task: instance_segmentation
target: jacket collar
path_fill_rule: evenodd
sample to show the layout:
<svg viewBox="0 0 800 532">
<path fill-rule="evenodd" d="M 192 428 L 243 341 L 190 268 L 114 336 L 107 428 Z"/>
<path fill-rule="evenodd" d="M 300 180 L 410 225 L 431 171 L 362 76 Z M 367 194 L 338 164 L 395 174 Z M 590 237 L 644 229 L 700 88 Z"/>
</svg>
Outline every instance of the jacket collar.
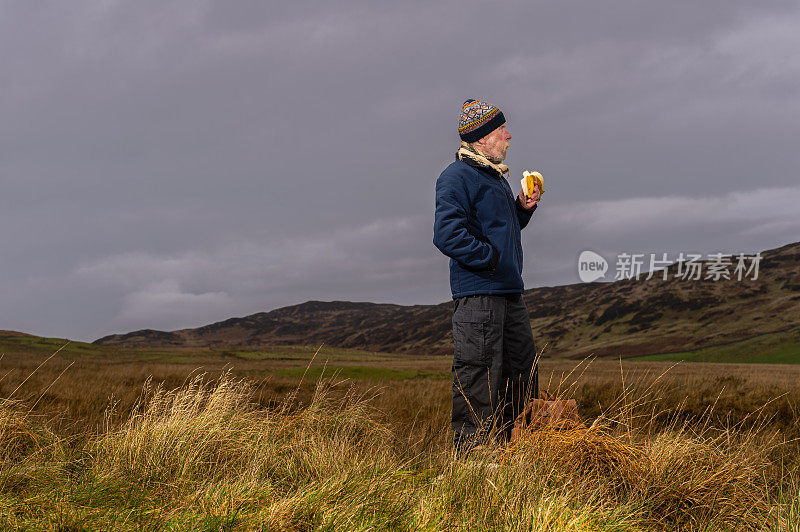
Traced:
<svg viewBox="0 0 800 532">
<path fill-rule="evenodd" d="M 472 150 L 467 143 L 462 141 L 461 146 L 456 153 L 456 159 L 460 160 L 474 167 L 483 169 L 495 177 L 499 179 L 505 176 L 509 171 L 509 167 L 501 163 L 494 163 L 483 155 Z"/>
</svg>

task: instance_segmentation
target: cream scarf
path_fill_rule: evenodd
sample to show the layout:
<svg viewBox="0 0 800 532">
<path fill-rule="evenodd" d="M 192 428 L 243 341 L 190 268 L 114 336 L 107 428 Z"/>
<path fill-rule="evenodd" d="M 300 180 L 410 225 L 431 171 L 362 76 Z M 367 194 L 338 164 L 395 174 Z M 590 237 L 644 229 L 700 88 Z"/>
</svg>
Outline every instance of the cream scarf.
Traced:
<svg viewBox="0 0 800 532">
<path fill-rule="evenodd" d="M 497 173 L 497 178 L 506 177 L 510 169 L 507 165 L 500 163 L 494 163 L 485 156 L 473 150 L 466 142 L 462 141 L 459 149 L 456 154 L 458 159 L 464 161 L 465 159 L 469 159 L 477 164 L 481 166 L 488 166 Z"/>
</svg>

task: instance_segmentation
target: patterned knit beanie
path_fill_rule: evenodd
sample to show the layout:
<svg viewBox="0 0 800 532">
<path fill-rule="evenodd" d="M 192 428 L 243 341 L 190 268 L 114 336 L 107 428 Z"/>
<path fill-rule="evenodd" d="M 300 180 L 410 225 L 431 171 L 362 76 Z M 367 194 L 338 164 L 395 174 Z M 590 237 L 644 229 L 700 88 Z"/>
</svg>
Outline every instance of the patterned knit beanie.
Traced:
<svg viewBox="0 0 800 532">
<path fill-rule="evenodd" d="M 490 133 L 495 129 L 506 122 L 503 114 L 498 108 L 479 100 L 467 99 L 462 106 L 459 122 L 459 132 L 461 140 L 470 143 L 475 142 Z"/>
</svg>

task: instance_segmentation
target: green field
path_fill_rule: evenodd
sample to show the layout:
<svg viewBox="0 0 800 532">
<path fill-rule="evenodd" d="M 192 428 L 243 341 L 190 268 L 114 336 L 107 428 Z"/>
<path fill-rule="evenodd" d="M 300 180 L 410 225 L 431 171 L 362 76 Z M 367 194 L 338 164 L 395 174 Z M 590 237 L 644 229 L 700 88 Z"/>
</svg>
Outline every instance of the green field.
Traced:
<svg viewBox="0 0 800 532">
<path fill-rule="evenodd" d="M 696 350 L 649 355 L 634 358 L 643 361 L 674 361 L 724 363 L 777 364 L 800 364 L 800 330 L 793 330 L 764 334 L 736 342 L 720 345 L 701 348 Z"/>
<path fill-rule="evenodd" d="M 406 380 L 429 379 L 450 379 L 450 373 L 428 371 L 396 369 L 365 366 L 329 366 L 324 368 L 320 367 L 307 368 L 288 368 L 275 370 L 274 374 L 281 377 L 288 377 L 297 378 L 304 377 L 315 381 L 323 377 L 329 377 L 339 379 L 370 380 Z"/>
</svg>

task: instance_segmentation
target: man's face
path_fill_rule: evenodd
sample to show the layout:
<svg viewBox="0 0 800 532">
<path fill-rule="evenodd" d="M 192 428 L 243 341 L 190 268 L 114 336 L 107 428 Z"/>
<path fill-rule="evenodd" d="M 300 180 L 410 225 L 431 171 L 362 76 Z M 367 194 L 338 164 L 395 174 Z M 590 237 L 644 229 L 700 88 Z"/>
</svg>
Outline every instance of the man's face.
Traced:
<svg viewBox="0 0 800 532">
<path fill-rule="evenodd" d="M 505 158 L 510 147 L 510 140 L 512 137 L 506 128 L 505 123 L 478 141 L 484 154 L 490 158 L 498 162 L 502 162 Z"/>
</svg>

